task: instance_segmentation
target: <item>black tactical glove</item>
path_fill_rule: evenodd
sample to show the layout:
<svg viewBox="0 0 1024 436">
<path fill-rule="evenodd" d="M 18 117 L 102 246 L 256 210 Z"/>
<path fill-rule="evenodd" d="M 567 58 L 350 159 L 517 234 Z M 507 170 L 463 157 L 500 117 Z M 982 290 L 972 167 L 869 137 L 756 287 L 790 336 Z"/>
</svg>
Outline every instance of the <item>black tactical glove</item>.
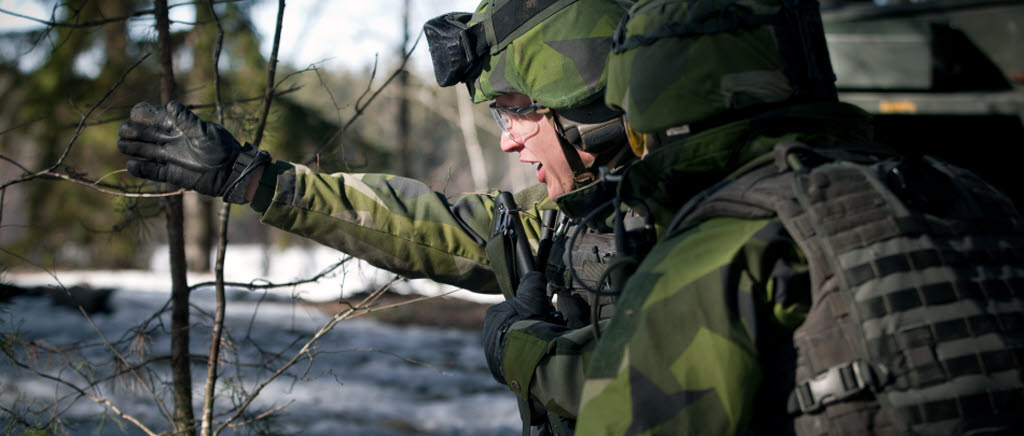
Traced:
<svg viewBox="0 0 1024 436">
<path fill-rule="evenodd" d="M 506 383 L 503 371 L 502 362 L 507 340 L 505 334 L 510 326 L 517 321 L 526 320 L 540 320 L 553 323 L 561 323 L 546 292 L 546 281 L 543 274 L 537 271 L 532 271 L 525 274 L 516 292 L 516 297 L 490 307 L 486 314 L 483 329 L 483 345 L 488 365 L 495 379 L 502 384 Z"/>
<path fill-rule="evenodd" d="M 126 167 L 132 175 L 150 180 L 169 183 L 207 195 L 223 197 L 226 202 L 245 203 L 246 188 L 253 171 L 271 160 L 267 152 L 257 150 L 248 143 L 243 148 L 230 133 L 218 124 L 204 121 L 178 102 L 170 102 L 165 109 L 147 102 L 135 104 L 130 113 L 130 119 L 120 124 L 118 148 L 122 153 L 146 160 L 129 160 Z"/>
</svg>

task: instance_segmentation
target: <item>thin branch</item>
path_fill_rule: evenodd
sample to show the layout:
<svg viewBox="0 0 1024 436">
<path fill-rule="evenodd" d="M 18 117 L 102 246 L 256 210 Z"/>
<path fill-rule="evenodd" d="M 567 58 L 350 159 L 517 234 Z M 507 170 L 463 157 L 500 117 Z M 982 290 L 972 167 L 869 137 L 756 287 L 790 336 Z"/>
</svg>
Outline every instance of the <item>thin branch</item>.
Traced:
<svg viewBox="0 0 1024 436">
<path fill-rule="evenodd" d="M 105 406 L 112 411 L 119 417 L 132 423 L 148 435 L 153 436 L 157 436 L 157 434 L 140 421 L 132 416 L 127 414 L 107 399 L 90 394 L 76 385 L 61 378 L 53 376 L 43 373 L 28 365 L 16 359 L 15 356 L 5 352 L 8 356 L 9 360 L 17 366 L 32 373 L 38 377 L 49 380 L 73 390 L 81 396 L 101 405 Z"/>
<path fill-rule="evenodd" d="M 460 291 L 460 289 L 457 289 L 433 296 L 423 296 L 415 298 L 411 300 L 380 306 L 365 307 L 353 306 L 346 302 L 342 302 L 352 308 L 364 311 L 358 315 L 354 315 L 353 317 L 361 315 L 399 307 L 416 303 L 423 301 L 445 297 L 453 293 Z"/>
<path fill-rule="evenodd" d="M 316 69 L 310 66 L 309 68 L 290 73 L 275 86 L 274 98 L 276 98 L 294 93 L 302 89 L 302 85 L 294 85 L 288 88 L 278 91 L 277 88 L 289 78 L 295 75 Z M 249 97 L 231 100 L 225 103 L 222 103 L 222 107 L 230 107 L 241 104 L 262 100 L 265 96 L 261 95 L 259 96 Z M 89 127 L 122 121 L 126 119 L 125 115 L 113 117 L 85 123 L 83 127 Z M 46 118 L 38 118 L 8 128 L 0 132 L 0 136 L 5 134 L 31 125 L 39 122 L 46 121 Z M 208 103 L 206 104 L 195 104 L 185 105 L 191 110 L 212 108 L 216 108 L 216 103 Z M 58 126 L 61 128 L 72 128 L 77 127 L 79 123 Z M 10 159 L 0 156 L 0 158 L 10 161 Z M 111 106 L 110 108 L 118 108 L 118 106 Z M 221 117 L 217 121 L 223 121 Z"/>
<path fill-rule="evenodd" d="M 432 114 L 440 116 L 453 125 L 458 125 L 460 122 L 459 116 L 451 111 L 442 111 L 432 110 L 438 106 L 438 101 L 441 97 L 434 94 L 424 88 L 420 88 L 412 94 L 415 97 L 413 101 L 423 106 L 424 110 L 431 110 Z M 474 125 L 477 130 L 489 131 L 493 128 L 494 124 L 493 120 L 474 117 Z M 442 104 L 448 105 L 450 102 L 442 102 Z"/>
<path fill-rule="evenodd" d="M 403 72 L 407 63 L 413 52 L 422 38 L 423 32 L 421 31 L 411 48 L 404 55 L 400 64 L 385 81 L 381 86 L 371 93 L 373 79 L 376 73 L 377 64 L 375 61 L 373 71 L 371 74 L 371 79 L 363 93 L 356 101 L 355 107 L 356 113 L 346 122 L 309 158 L 303 164 L 309 165 L 318 158 L 317 157 L 325 152 L 335 140 L 343 136 L 348 127 L 362 115 L 367 108 L 376 98 L 397 76 Z M 369 95 L 369 98 L 363 103 L 363 98 Z"/>
<path fill-rule="evenodd" d="M 36 173 L 37 178 L 48 178 L 65 180 L 105 194 L 130 198 L 153 198 L 168 197 L 183 194 L 186 190 L 182 188 L 172 191 L 148 193 L 134 193 L 118 191 L 104 187 L 114 187 L 110 185 L 102 184 L 98 181 L 91 181 L 63 174 L 51 172 Z"/>
<path fill-rule="evenodd" d="M 260 146 L 272 102 L 273 90 L 275 86 L 275 77 L 278 60 L 278 57 L 285 5 L 285 0 L 279 0 L 275 31 L 271 55 L 267 67 L 267 71 L 266 88 L 260 118 L 253 143 L 256 148 Z"/>
<path fill-rule="evenodd" d="M 314 344 L 323 336 L 329 332 L 340 322 L 351 317 L 355 312 L 352 308 L 335 315 L 323 326 L 292 356 L 290 360 L 280 367 L 270 376 L 258 385 L 237 408 L 235 412 L 222 423 L 218 427 L 214 434 L 218 434 L 226 427 L 243 414 L 247 407 L 251 404 L 264 388 L 280 376 L 305 356 L 312 357 L 311 352 Z M 400 276 L 395 276 L 392 280 L 377 289 L 364 299 L 362 304 L 371 304 L 387 291 L 393 283 L 399 280 Z"/>
<path fill-rule="evenodd" d="M 221 105 L 225 107 L 229 107 L 245 103 L 249 103 L 263 99 L 263 95 L 255 97 L 250 97 L 232 100 Z M 116 122 L 120 122 L 126 119 L 125 115 L 100 120 L 85 124 L 88 127 Z M 275 98 L 296 92 L 302 88 L 302 85 L 295 85 L 286 89 L 274 93 Z M 206 104 L 190 104 L 185 106 L 191 110 L 212 108 L 216 108 L 216 103 L 208 103 Z M 8 129 L 8 131 L 24 127 L 24 125 L 20 125 Z M 31 123 L 42 121 L 45 119 L 41 119 L 28 122 Z M 0 131 L 0 136 L 4 133 Z"/>
<path fill-rule="evenodd" d="M 228 425 L 233 429 L 237 429 L 244 426 L 263 419 L 273 414 L 285 409 L 296 401 L 293 399 L 286 403 L 266 411 L 246 420 L 238 422 L 234 422 Z"/>
<path fill-rule="evenodd" d="M 0 155 L 0 160 L 3 160 L 8 162 L 16 166 L 20 169 L 25 173 L 27 174 L 31 174 L 33 172 L 18 162 L 14 160 L 3 155 Z"/>
<path fill-rule="evenodd" d="M 103 341 L 107 348 L 128 368 L 132 368 L 132 366 L 120 351 L 114 347 L 84 309 L 79 304 L 78 309 L 94 329 Z M 166 406 L 156 393 L 152 389 L 152 388 L 141 376 L 136 370 L 129 371 L 136 379 L 153 398 L 164 417 L 171 421 L 172 417 Z M 69 290 L 61 284 L 61 287 L 69 296 L 73 298 Z M 57 280 L 56 275 L 53 279 Z"/>
<path fill-rule="evenodd" d="M 221 91 L 221 76 L 219 70 L 219 63 L 223 45 L 224 31 L 219 17 L 214 7 L 215 0 L 208 0 L 211 14 L 216 24 L 217 30 L 217 38 L 214 45 L 213 61 L 214 87 L 214 95 L 216 111 L 216 116 L 219 124 L 224 126 L 224 121 L 223 105 Z"/>
<path fill-rule="evenodd" d="M 42 372 L 20 361 L 14 356 L 12 351 L 6 349 L 0 348 L 5 355 L 17 366 L 29 371 L 39 377 L 53 381 L 58 384 L 63 385 L 75 391 L 80 395 L 102 405 L 106 406 L 120 417 L 134 424 L 147 434 L 153 436 L 157 436 L 155 433 L 135 418 L 123 412 L 107 399 L 89 394 L 86 390 L 60 377 L 50 375 Z M 0 247 L 0 252 L 6 253 L 42 270 L 53 278 L 65 292 L 69 292 L 63 285 L 55 273 L 47 268 L 35 264 L 21 256 Z M 86 313 L 86 318 L 92 324 L 91 319 Z M 85 315 L 85 310 L 79 307 L 80 311 Z M 105 337 L 103 337 L 104 342 L 109 344 Z M 91 388 L 96 385 L 90 385 Z"/>
<path fill-rule="evenodd" d="M 94 185 L 100 185 L 103 179 L 104 179 L 115 174 L 125 173 L 129 171 L 126 169 L 120 169 L 110 172 L 96 180 L 93 184 Z"/>
<path fill-rule="evenodd" d="M 130 67 L 121 76 L 94 105 L 92 105 L 86 113 L 82 115 L 81 119 L 72 137 L 57 161 L 48 168 L 42 171 L 32 174 L 28 174 L 0 185 L 0 190 L 18 183 L 22 183 L 45 175 L 49 175 L 61 166 L 85 128 L 85 122 L 91 115 L 123 82 L 128 75 L 150 55 L 146 53 Z"/>
<path fill-rule="evenodd" d="M 441 369 L 436 366 L 429 363 L 407 357 L 391 351 L 383 350 L 370 347 L 372 348 L 353 348 L 325 351 L 320 351 L 316 354 L 333 354 L 351 352 L 356 352 L 377 353 L 391 356 L 410 364 L 424 367 L 435 371 L 441 375 L 447 376 L 451 376 L 455 375 Z"/>
<path fill-rule="evenodd" d="M 1 136 L 10 132 L 16 130 L 29 126 L 37 122 L 45 120 L 45 118 L 38 118 L 31 120 L 27 121 L 0 131 L 0 136 Z"/>
<path fill-rule="evenodd" d="M 224 285 L 233 287 L 244 288 L 251 290 L 270 289 L 286 287 L 290 287 L 315 282 L 322 278 L 326 277 L 337 268 L 353 259 L 354 258 L 350 256 L 342 259 L 330 266 L 326 268 L 316 275 L 312 277 L 287 283 L 274 283 L 256 284 L 252 282 L 248 283 L 232 282 L 225 282 Z M 203 282 L 190 286 L 190 291 L 194 291 L 203 287 L 216 286 L 216 282 Z"/>
<path fill-rule="evenodd" d="M 207 377 L 204 388 L 204 399 L 200 435 L 209 436 L 211 431 L 220 357 L 220 348 L 223 334 L 226 305 L 224 278 L 224 267 L 227 246 L 231 204 L 224 201 L 221 207 L 218 245 L 215 263 L 216 301 L 216 311 L 214 315 L 209 357 L 207 363 Z M 214 6 L 213 0 L 209 0 L 209 8 L 218 31 L 215 43 L 212 63 L 213 67 L 216 114 L 219 124 L 224 125 L 224 116 L 221 98 L 221 87 L 219 69 L 219 61 L 222 47 L 224 31 Z"/>
<path fill-rule="evenodd" d="M 5 14 L 24 19 L 53 28 L 84 28 L 97 27 L 116 22 L 126 21 L 133 18 L 155 14 L 155 9 L 143 9 L 135 11 L 128 15 L 81 22 L 61 22 L 54 19 L 48 20 L 38 18 L 26 15 L 2 8 L 0 8 L 0 13 Z M 176 7 L 196 4 L 198 2 L 187 2 L 167 6 L 168 10 Z M 240 2 L 246 0 L 221 0 L 214 3 L 231 3 Z"/>
<path fill-rule="evenodd" d="M 10 416 L 15 422 L 23 427 L 30 429 L 38 429 L 41 427 L 28 421 L 17 412 L 13 410 L 9 409 L 2 404 L 0 404 L 0 411 L 4 412 Z M 13 434 L 12 428 L 8 428 L 6 434 Z"/>
<path fill-rule="evenodd" d="M 153 13 L 153 9 L 147 10 L 142 10 L 134 12 L 130 15 L 76 23 L 59 22 L 55 20 L 46 20 L 22 14 L 2 8 L 0 8 L 0 13 L 5 14 L 24 19 L 49 27 L 76 28 L 83 28 L 96 27 L 115 22 L 125 21 L 132 18 Z"/>
</svg>

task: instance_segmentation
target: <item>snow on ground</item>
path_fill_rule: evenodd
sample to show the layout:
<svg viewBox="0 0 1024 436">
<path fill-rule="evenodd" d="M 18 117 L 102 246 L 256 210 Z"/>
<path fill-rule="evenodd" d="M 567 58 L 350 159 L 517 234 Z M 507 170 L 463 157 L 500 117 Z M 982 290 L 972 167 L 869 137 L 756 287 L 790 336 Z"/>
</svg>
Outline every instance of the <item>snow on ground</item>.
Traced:
<svg viewBox="0 0 1024 436">
<path fill-rule="evenodd" d="M 347 256 L 343 253 L 323 246 L 277 248 L 269 248 L 256 244 L 229 244 L 225 257 L 225 281 L 242 283 L 257 282 L 288 283 L 315 276 Z M 114 271 L 62 271 L 57 274 L 60 283 L 47 272 L 24 272 L 5 274 L 2 279 L 21 286 L 69 286 L 85 284 L 95 288 L 110 287 L 164 293 L 168 292 L 170 280 L 168 250 L 163 246 L 155 249 L 148 270 Z M 308 301 L 331 301 L 363 291 L 373 290 L 389 281 L 395 274 L 373 267 L 360 260 L 353 259 L 340 267 L 330 276 L 313 283 L 277 289 L 269 292 L 277 295 L 295 297 Z M 425 279 L 404 280 L 393 285 L 390 291 L 405 294 L 441 295 L 449 292 L 451 297 L 491 304 L 503 301 L 503 296 L 478 294 Z M 189 272 L 189 284 L 212 282 L 214 275 Z"/>
<path fill-rule="evenodd" d="M 367 318 L 344 320 L 318 342 L 317 357 L 303 360 L 282 377 L 265 388 L 252 406 L 254 413 L 284 406 L 267 421 L 269 434 L 337 435 L 380 435 L 436 434 L 441 435 L 514 435 L 520 430 L 514 396 L 490 378 L 477 331 L 386 325 Z M 296 295 L 313 300 L 330 300 L 375 286 L 390 277 L 384 273 L 349 266 L 345 273 L 315 285 L 276 291 L 273 295 L 230 289 L 225 326 L 231 335 L 225 360 L 253 363 L 279 351 L 290 358 L 313 333 L 328 321 L 330 315 L 287 298 Z M 17 332 L 18 338 L 50 345 L 85 344 L 80 357 L 94 364 L 100 372 L 109 370 L 114 359 L 89 321 L 76 310 L 52 305 L 47 298 L 18 297 L 0 305 L 0 333 Z M 93 315 L 92 320 L 110 341 L 117 341 L 165 305 L 169 297 L 169 278 L 157 258 L 152 271 L 57 272 L 57 276 L 65 286 L 80 284 L 117 289 L 111 299 L 112 313 Z M 275 252 L 267 264 L 256 247 L 242 247 L 228 254 L 228 281 L 247 282 L 257 276 L 240 274 L 241 265 L 270 264 L 264 276 L 274 281 L 285 281 L 315 273 L 342 256 L 322 249 Z M 67 393 L 68 389 L 12 365 L 9 360 L 0 356 L 0 405 L 10 410 L 37 407 Z M 104 408 L 84 398 L 72 403 L 65 416 L 73 435 L 114 435 L 143 433 L 129 423 L 116 424 L 103 416 Z M 166 422 L 151 395 L 105 382 L 89 393 L 102 395 L 155 429 L 166 430 Z M 209 317 L 215 305 L 212 291 L 193 292 L 191 353 L 204 356 L 209 352 Z M 226 366 L 217 412 L 230 408 L 228 385 L 239 382 L 250 390 L 287 359 L 279 358 L 266 368 Z M 164 314 L 157 323 L 150 323 L 150 357 L 169 353 L 169 314 Z M 0 280 L 24 286 L 53 284 L 53 278 L 45 274 L 8 273 Z M 206 366 L 195 364 L 193 368 L 195 416 L 199 417 Z M 451 289 L 416 280 L 400 284 L 398 291 L 434 294 Z M 51 375 L 60 374 L 81 383 L 81 379 L 40 352 L 35 361 Z M 190 284 L 213 279 L 191 274 Z M 238 430 L 238 434 L 252 434 L 256 426 Z M 166 372 L 166 364 L 151 367 Z M 456 296 L 473 294 L 458 290 Z"/>
</svg>

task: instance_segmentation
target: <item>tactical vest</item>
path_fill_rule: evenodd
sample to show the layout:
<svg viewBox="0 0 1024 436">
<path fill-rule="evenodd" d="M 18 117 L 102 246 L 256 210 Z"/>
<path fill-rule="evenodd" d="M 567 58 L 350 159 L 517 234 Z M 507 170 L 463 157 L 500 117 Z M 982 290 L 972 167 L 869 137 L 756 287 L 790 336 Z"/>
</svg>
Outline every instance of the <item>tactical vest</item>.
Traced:
<svg viewBox="0 0 1024 436">
<path fill-rule="evenodd" d="M 593 289 L 608 291 L 606 283 L 600 283 L 609 262 L 615 254 L 613 233 L 601 232 L 583 229 L 570 247 L 570 237 L 581 224 L 564 221 L 552 235 L 550 252 L 544 269 L 549 295 L 558 295 L 556 307 L 568 328 L 577 329 L 590 325 L 592 319 L 602 320 L 612 318 L 616 296 L 592 294 L 578 284 L 577 279 Z M 492 232 L 484 247 L 499 285 L 506 298 L 514 297 L 520 273 L 515 257 L 517 238 L 510 234 L 508 216 L 519 219 L 518 210 L 495 211 L 491 226 Z M 572 435 L 576 422 L 551 414 L 542 413 L 541 406 L 535 403 L 531 406 L 521 400 L 519 404 L 521 416 L 524 420 L 524 434 L 530 434 L 532 424 L 541 434 L 560 435 Z"/>
<path fill-rule="evenodd" d="M 808 259 L 812 290 L 812 303 L 806 321 L 793 332 L 795 379 L 787 404 L 793 432 L 800 435 L 853 434 L 970 435 L 1019 434 L 1024 413 L 1024 223 L 1008 199 L 972 173 L 928 157 L 903 157 L 867 152 L 811 149 L 800 143 L 790 142 L 776 145 L 773 164 L 764 165 L 710 189 L 682 209 L 668 230 L 674 233 L 712 217 L 777 218 Z"/>
<path fill-rule="evenodd" d="M 607 284 L 599 282 L 609 261 L 615 254 L 613 234 L 584 229 L 574 242 L 570 260 L 569 239 L 578 224 L 563 225 L 553 236 L 551 249 L 545 270 L 549 295 L 558 295 L 557 309 L 565 318 L 567 327 L 579 328 L 590 324 L 593 315 L 597 314 L 598 320 L 609 319 L 614 312 L 615 297 L 592 295 L 576 282 L 577 278 L 591 288 L 608 291 Z M 515 259 L 515 239 L 509 236 L 507 230 L 502 228 L 504 219 L 496 212 L 492 225 L 492 235 L 486 244 L 485 249 L 505 298 L 514 296 L 516 278 L 522 273 L 517 270 Z"/>
<path fill-rule="evenodd" d="M 598 232 L 586 228 L 582 235 L 573 242 L 571 260 L 569 254 L 569 237 L 565 235 L 556 235 L 546 273 L 548 280 L 549 293 L 558 295 L 558 309 L 565 316 L 568 328 L 580 328 L 590 323 L 595 314 L 598 320 L 610 319 L 614 312 L 616 297 L 611 295 L 596 295 L 589 292 L 577 282 L 577 279 L 590 288 L 605 292 L 609 291 L 608 283 L 600 281 L 610 261 L 615 256 L 614 234 Z"/>
</svg>

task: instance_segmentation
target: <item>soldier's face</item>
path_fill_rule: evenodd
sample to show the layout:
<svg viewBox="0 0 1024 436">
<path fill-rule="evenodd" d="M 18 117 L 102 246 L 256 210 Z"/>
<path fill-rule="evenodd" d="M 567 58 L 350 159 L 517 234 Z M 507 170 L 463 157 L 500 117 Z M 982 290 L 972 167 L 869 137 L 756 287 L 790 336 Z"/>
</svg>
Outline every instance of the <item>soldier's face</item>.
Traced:
<svg viewBox="0 0 1024 436">
<path fill-rule="evenodd" d="M 546 184 L 549 198 L 554 199 L 573 190 L 575 186 L 573 174 L 560 145 L 554 128 L 544 115 L 535 112 L 530 114 L 513 116 L 508 126 L 508 134 L 502 134 L 500 144 L 502 151 L 510 153 L 518 153 L 520 162 L 536 165 L 536 174 L 539 182 Z M 496 106 L 513 107 L 528 106 L 532 101 L 526 96 L 521 94 L 500 95 L 496 99 Z M 585 152 L 574 150 L 579 153 L 584 165 L 590 166 L 595 156 Z"/>
</svg>

